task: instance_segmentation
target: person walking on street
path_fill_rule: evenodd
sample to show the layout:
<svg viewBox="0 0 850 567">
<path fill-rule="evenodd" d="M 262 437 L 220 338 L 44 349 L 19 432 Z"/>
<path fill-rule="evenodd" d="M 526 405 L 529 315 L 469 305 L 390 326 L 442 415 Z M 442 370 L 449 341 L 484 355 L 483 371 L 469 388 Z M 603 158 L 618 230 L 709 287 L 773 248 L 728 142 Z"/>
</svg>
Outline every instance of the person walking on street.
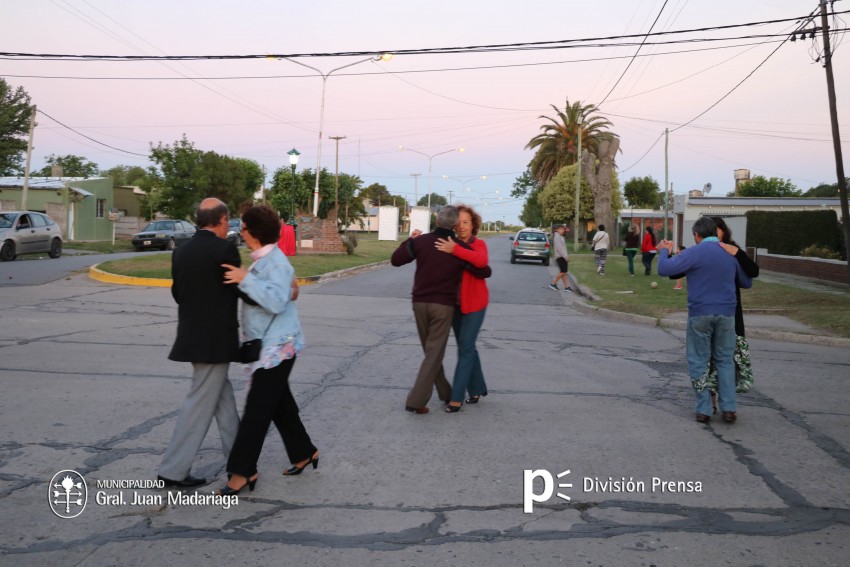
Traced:
<svg viewBox="0 0 850 567">
<path fill-rule="evenodd" d="M 630 225 L 625 240 L 624 254 L 627 256 L 629 276 L 634 276 L 634 259 L 637 253 L 640 249 L 640 241 L 639 230 L 636 225 Z"/>
<path fill-rule="evenodd" d="M 753 282 L 732 255 L 727 253 L 719 244 L 716 224 L 709 217 L 702 217 L 694 223 L 693 232 L 696 245 L 686 249 L 674 257 L 669 257 L 674 245 L 672 241 L 665 240 L 658 244 L 659 254 L 658 274 L 665 277 L 683 273 L 687 278 L 688 316 L 686 336 L 687 362 L 691 381 L 696 394 L 696 421 L 707 424 L 712 414 L 712 405 L 706 370 L 712 357 L 717 369 L 718 400 L 723 422 L 734 423 L 737 418 L 734 355 L 736 341 L 735 332 L 736 286 L 750 288 Z"/>
<path fill-rule="evenodd" d="M 202 201 L 196 212 L 196 221 L 199 229 L 189 241 L 175 250 L 172 256 L 172 295 L 178 306 L 178 323 L 176 340 L 168 357 L 173 361 L 192 362 L 193 374 L 189 391 L 181 407 L 171 441 L 163 456 L 158 477 L 167 486 L 189 487 L 206 484 L 206 479 L 190 475 L 191 467 L 214 417 L 217 423 L 224 457 L 229 457 L 238 429 L 239 419 L 232 385 L 228 377 L 229 362 L 238 360 L 239 344 L 237 310 L 238 291 L 224 283 L 222 264 L 241 265 L 240 255 L 235 245 L 227 241 L 228 213 L 226 205 L 218 199 L 208 198 Z"/>
<path fill-rule="evenodd" d="M 262 341 L 255 360 L 247 360 L 252 377 L 244 412 L 227 465 L 231 478 L 219 492 L 224 495 L 239 494 L 246 486 L 253 491 L 258 475 L 257 465 L 270 424 L 274 423 L 280 435 L 292 466 L 282 473 L 287 476 L 299 474 L 309 465 L 317 469 L 320 453 L 312 442 L 299 416 L 299 410 L 289 385 L 289 377 L 297 357 L 304 347 L 304 340 L 295 302 L 297 291 L 293 285 L 295 270 L 277 245 L 281 224 L 278 214 L 266 206 L 254 206 L 244 211 L 242 235 L 254 261 L 247 270 L 231 265 L 225 265 L 224 283 L 235 284 L 253 302 L 243 304 L 242 314 L 245 338 Z"/>
<path fill-rule="evenodd" d="M 597 231 L 592 240 L 592 248 L 594 252 L 594 259 L 597 266 L 597 270 L 598 274 L 604 276 L 605 274 L 605 268 L 608 250 L 610 247 L 610 237 L 606 231 L 604 225 L 600 224 Z"/>
<path fill-rule="evenodd" d="M 553 238 L 555 258 L 559 271 L 554 280 L 548 285 L 552 289 L 558 291 L 557 281 L 562 279 L 565 292 L 572 292 L 569 286 L 568 277 L 568 266 L 569 256 L 564 237 L 566 229 L 566 225 L 560 223 L 556 228 Z"/>
<path fill-rule="evenodd" d="M 416 261 L 416 267 L 412 292 L 412 305 L 418 333 L 424 354 L 415 382 L 407 397 L 405 410 L 419 414 L 426 414 L 429 410 L 427 406 L 435 386 L 440 400 L 448 403 L 451 398 L 451 386 L 446 378 L 442 363 L 451 327 L 465 263 L 454 256 L 439 251 L 435 246 L 438 239 L 455 238 L 454 228 L 458 219 L 458 209 L 453 206 L 444 206 L 437 213 L 435 231 L 424 235 L 416 229 L 391 255 L 391 265 L 398 267 Z"/>
<path fill-rule="evenodd" d="M 652 262 L 657 252 L 656 246 L 657 241 L 651 226 L 646 226 L 641 246 L 642 260 L 645 270 L 645 276 L 651 275 Z"/>
</svg>

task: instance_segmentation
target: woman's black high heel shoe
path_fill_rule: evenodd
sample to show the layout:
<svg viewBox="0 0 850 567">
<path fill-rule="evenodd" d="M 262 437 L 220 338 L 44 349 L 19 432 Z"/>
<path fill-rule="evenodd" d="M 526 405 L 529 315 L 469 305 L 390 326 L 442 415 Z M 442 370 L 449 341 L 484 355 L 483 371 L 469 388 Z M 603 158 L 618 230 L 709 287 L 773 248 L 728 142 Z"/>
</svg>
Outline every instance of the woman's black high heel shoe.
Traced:
<svg viewBox="0 0 850 567">
<path fill-rule="evenodd" d="M 313 469 L 317 469 L 319 461 L 319 456 L 318 452 L 312 456 L 304 465 L 300 466 L 294 465 L 281 473 L 285 476 L 290 476 L 297 475 L 301 474 L 308 465 L 312 464 Z"/>
<path fill-rule="evenodd" d="M 462 405 L 456 405 L 447 404 L 445 408 L 445 412 L 448 413 L 456 413 L 460 411 L 462 406 Z"/>
<path fill-rule="evenodd" d="M 487 396 L 487 392 L 477 396 L 470 396 L 466 401 L 467 404 L 475 404 L 479 403 L 480 397 L 485 396 Z"/>
<path fill-rule="evenodd" d="M 258 475 L 256 475 L 246 480 L 246 484 L 237 489 L 226 485 L 221 489 L 217 490 L 217 494 L 223 496 L 237 495 L 243 491 L 247 487 L 251 493 L 254 489 L 258 479 Z"/>
</svg>

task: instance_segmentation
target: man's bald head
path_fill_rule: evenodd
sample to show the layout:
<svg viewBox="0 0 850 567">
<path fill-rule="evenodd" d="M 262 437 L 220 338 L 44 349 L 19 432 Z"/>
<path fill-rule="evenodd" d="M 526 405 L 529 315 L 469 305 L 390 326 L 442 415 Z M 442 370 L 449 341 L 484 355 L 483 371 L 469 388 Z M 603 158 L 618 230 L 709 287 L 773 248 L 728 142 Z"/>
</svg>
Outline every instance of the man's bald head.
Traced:
<svg viewBox="0 0 850 567">
<path fill-rule="evenodd" d="M 196 222 L 199 228 L 212 228 L 222 224 L 227 224 L 228 210 L 226 204 L 216 198 L 205 198 L 199 205 L 196 211 Z"/>
</svg>

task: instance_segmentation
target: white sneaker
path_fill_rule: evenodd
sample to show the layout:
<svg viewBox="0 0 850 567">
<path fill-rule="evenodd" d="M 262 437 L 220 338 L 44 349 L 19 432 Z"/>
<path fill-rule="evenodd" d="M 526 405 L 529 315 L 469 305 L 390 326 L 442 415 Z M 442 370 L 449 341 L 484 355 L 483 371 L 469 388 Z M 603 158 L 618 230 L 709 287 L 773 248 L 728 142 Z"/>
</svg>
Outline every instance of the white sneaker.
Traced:
<svg viewBox="0 0 850 567">
<path fill-rule="evenodd" d="M 562 291 L 566 292 L 573 293 L 573 290 L 570 288 L 566 288 Z"/>
<path fill-rule="evenodd" d="M 556 291 L 559 291 L 559 288 L 554 284 L 549 284 L 549 286 L 548 287 Z"/>
</svg>

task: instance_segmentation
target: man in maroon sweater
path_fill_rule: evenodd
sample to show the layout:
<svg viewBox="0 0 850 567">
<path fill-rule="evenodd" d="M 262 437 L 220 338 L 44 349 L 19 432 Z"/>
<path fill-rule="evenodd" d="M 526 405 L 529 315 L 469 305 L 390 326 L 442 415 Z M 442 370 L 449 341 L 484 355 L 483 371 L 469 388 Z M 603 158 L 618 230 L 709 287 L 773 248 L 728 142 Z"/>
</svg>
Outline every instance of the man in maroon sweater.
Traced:
<svg viewBox="0 0 850 567">
<path fill-rule="evenodd" d="M 413 387 L 407 396 L 406 409 L 417 414 L 428 413 L 428 404 L 435 386 L 440 400 L 448 402 L 451 396 L 451 386 L 446 378 L 442 363 L 446 347 L 465 263 L 453 256 L 439 251 L 435 246 L 436 239 L 455 239 L 453 230 L 458 218 L 457 207 L 445 206 L 437 213 L 436 228 L 433 232 L 420 235 L 417 230 L 394 251 L 390 261 L 393 266 L 401 266 L 416 260 L 416 268 L 412 293 L 413 310 L 420 340 L 425 356 L 419 370 Z"/>
</svg>

